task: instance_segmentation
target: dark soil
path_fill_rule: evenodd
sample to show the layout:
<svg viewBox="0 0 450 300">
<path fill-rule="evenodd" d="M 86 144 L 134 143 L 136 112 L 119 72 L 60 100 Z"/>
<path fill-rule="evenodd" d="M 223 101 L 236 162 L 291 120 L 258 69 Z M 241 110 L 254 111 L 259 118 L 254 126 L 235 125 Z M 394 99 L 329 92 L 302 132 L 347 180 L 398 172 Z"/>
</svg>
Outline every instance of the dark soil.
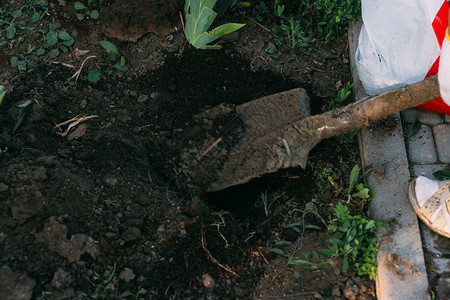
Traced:
<svg viewBox="0 0 450 300">
<path fill-rule="evenodd" d="M 330 46 L 314 43 L 310 55 L 288 50 L 276 60 L 263 51 L 271 44 L 272 35 L 249 19 L 257 12 L 250 10 L 226 16 L 249 24 L 223 41 L 224 48 L 219 51 L 195 50 L 187 44 L 176 18 L 180 3 L 170 1 L 166 22 L 161 22 L 160 7 L 165 7 L 166 0 L 133 6 L 132 15 L 151 14 L 142 28 L 135 21 L 121 22 L 122 18 L 114 18 L 125 1 L 99 1 L 101 20 L 76 20 L 72 1 L 50 1 L 49 14 L 38 27 L 48 27 L 49 19 L 54 18 L 59 30 L 66 30 L 76 38 L 70 52 L 34 70 L 19 73 L 7 64 L 11 56 L 21 52 L 34 37 L 30 34 L 24 43 L 13 49 L 2 47 L 0 81 L 9 90 L 0 108 L 0 260 L 1 298 L 2 299 L 44 299 L 132 299 L 125 292 L 147 291 L 135 299 L 281 299 L 295 297 L 299 299 L 373 299 L 375 285 L 366 278 L 359 278 L 351 270 L 344 274 L 338 266 L 315 271 L 287 265 L 287 259 L 269 251 L 281 240 L 292 241 L 306 252 L 328 247 L 328 233 L 320 218 L 328 222 L 340 195 L 332 189 L 319 190 L 314 180 L 324 168 L 331 168 L 333 180 L 341 187 L 346 185 L 351 168 L 359 161 L 357 141 L 339 137 L 324 141 L 312 151 L 308 169 L 289 169 L 216 193 L 207 193 L 183 174 L 180 157 L 191 145 L 218 134 L 230 123 L 236 122 L 233 107 L 264 96 L 299 87 L 305 88 L 311 100 L 312 114 L 320 113 L 336 95 L 338 87 L 350 79 L 346 38 Z M 127 62 L 130 71 L 106 74 L 95 84 L 87 80 L 88 70 L 94 67 L 93 59 L 87 62 L 78 81 L 70 80 L 86 56 L 74 57 L 75 48 L 89 50 L 103 62 L 107 55 L 97 42 L 107 39 L 117 45 Z M 313 206 L 320 217 L 309 215 L 306 222 L 320 226 L 322 230 L 308 230 L 297 244 L 297 234 L 287 225 L 298 222 L 306 205 Z M 59 135 L 68 125 L 54 126 L 75 117 L 98 115 L 82 123 L 85 128 L 65 137 Z M 255 203 L 263 192 L 284 194 L 271 208 L 267 216 Z M 16 133 L 11 131 L 17 121 L 17 106 L 33 99 Z M 212 121 L 199 117 L 220 105 L 232 108 Z M 242 128 L 239 121 L 231 136 L 239 138 Z M 355 211 L 361 208 L 360 203 L 349 203 Z M 73 65 L 75 69 L 64 66 L 60 62 Z M 136 33 L 136 27 L 146 29 Z"/>
</svg>

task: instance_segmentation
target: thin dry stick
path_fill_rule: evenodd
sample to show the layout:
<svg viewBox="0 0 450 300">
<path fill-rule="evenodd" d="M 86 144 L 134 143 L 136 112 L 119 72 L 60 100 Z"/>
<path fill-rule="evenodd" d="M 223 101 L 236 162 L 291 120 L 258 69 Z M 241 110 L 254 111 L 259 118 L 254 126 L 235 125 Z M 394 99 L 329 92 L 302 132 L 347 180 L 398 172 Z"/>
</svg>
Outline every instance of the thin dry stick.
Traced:
<svg viewBox="0 0 450 300">
<path fill-rule="evenodd" d="M 185 27 L 181 11 L 179 11 L 180 18 L 182 25 L 184 35 L 185 33 Z"/>
<path fill-rule="evenodd" d="M 269 29 L 262 25 L 260 23 L 253 19 L 249 17 L 247 18 L 252 21 L 258 25 L 262 28 L 270 33 L 272 32 L 269 30 Z"/>
<path fill-rule="evenodd" d="M 258 251 L 264 260 L 266 264 L 269 264 L 269 262 L 264 255 L 260 249 L 261 248 L 257 248 Z"/>
<path fill-rule="evenodd" d="M 204 151 L 198 159 L 199 160 L 200 160 L 208 153 L 216 146 L 217 146 L 218 143 L 222 141 L 222 139 L 220 136 L 212 145 L 208 147 L 208 149 Z"/>
<path fill-rule="evenodd" d="M 81 72 L 86 61 L 92 58 L 96 58 L 96 56 L 88 56 L 82 63 L 79 69 L 76 73 L 73 74 L 72 78 L 76 77 L 75 78 L 76 82 L 77 81 L 79 76 L 80 76 Z"/>
<path fill-rule="evenodd" d="M 67 63 L 56 61 L 52 61 L 45 59 L 44 58 L 44 62 L 45 62 L 57 65 L 59 64 L 68 68 L 76 69 L 74 68 L 76 67 L 72 65 Z"/>
<path fill-rule="evenodd" d="M 236 273 L 230 269 L 224 266 L 218 261 L 214 258 L 210 252 L 206 247 L 205 237 L 205 233 L 202 229 L 201 234 L 201 239 L 202 247 L 207 253 L 209 258 L 212 262 L 216 264 L 223 269 L 232 274 L 236 277 L 239 277 L 237 273 Z"/>
</svg>

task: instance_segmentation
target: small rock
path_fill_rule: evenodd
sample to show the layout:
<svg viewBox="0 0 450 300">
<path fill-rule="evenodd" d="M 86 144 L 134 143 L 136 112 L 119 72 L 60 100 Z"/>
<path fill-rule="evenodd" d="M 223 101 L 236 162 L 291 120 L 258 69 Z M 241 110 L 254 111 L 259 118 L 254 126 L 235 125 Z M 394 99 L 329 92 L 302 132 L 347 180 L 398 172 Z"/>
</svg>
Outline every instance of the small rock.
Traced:
<svg viewBox="0 0 450 300">
<path fill-rule="evenodd" d="M 85 109 L 87 106 L 87 102 L 84 98 L 80 103 L 80 107 L 81 109 Z"/>
<path fill-rule="evenodd" d="M 0 267 L 0 299 L 5 300 L 27 300 L 31 299 L 34 286 L 35 286 L 35 280 L 29 278 L 27 275 L 14 272 L 7 266 Z"/>
<path fill-rule="evenodd" d="M 128 283 L 134 279 L 135 277 L 135 275 L 132 269 L 128 268 L 126 268 L 122 271 L 121 271 L 119 276 L 120 278 L 121 279 L 127 283 Z"/>
<path fill-rule="evenodd" d="M 345 286 L 343 289 L 343 294 L 346 299 L 352 300 L 356 300 L 356 298 L 358 295 L 360 290 L 358 286 L 353 284 L 352 284 Z"/>
<path fill-rule="evenodd" d="M 144 94 L 143 94 L 139 96 L 137 100 L 139 103 L 145 103 L 148 99 L 149 96 Z"/>
<path fill-rule="evenodd" d="M 133 90 L 129 92 L 129 95 L 133 97 L 136 97 L 137 96 L 137 92 L 134 90 Z"/>
<path fill-rule="evenodd" d="M 135 241 L 139 239 L 140 239 L 141 235 L 139 228 L 135 227 L 131 227 L 127 229 L 122 233 L 122 238 L 127 242 Z"/>
<path fill-rule="evenodd" d="M 2 183 L 0 183 L 0 192 L 4 192 L 8 190 L 9 188 L 6 184 Z"/>
<path fill-rule="evenodd" d="M 61 290 L 68 287 L 72 284 L 72 277 L 70 273 L 65 271 L 61 268 L 59 268 L 55 273 L 53 278 L 51 282 L 52 287 L 54 287 L 56 289 Z"/>
<path fill-rule="evenodd" d="M 46 168 L 42 166 L 36 168 L 33 174 L 33 179 L 36 181 L 45 181 L 43 180 L 47 179 Z"/>
<path fill-rule="evenodd" d="M 111 186 L 113 186 L 117 185 L 118 181 L 118 178 L 112 175 L 107 175 L 104 179 L 105 183 L 106 183 Z"/>
<path fill-rule="evenodd" d="M 204 287 L 205 286 L 207 288 L 214 288 L 215 284 L 215 282 L 213 278 L 208 274 L 204 274 L 202 277 L 202 282 Z"/>
</svg>

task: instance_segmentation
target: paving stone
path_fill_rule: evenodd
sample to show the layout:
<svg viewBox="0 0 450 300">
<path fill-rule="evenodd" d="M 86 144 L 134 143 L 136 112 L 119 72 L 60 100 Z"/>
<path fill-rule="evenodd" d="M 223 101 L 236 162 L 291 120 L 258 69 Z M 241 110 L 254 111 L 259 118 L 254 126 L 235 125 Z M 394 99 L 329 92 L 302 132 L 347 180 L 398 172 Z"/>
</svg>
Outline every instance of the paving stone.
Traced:
<svg viewBox="0 0 450 300">
<path fill-rule="evenodd" d="M 443 123 L 444 119 L 443 120 L 443 115 L 436 113 L 431 112 L 422 110 L 420 109 L 413 108 L 402 111 L 401 115 L 406 123 L 413 123 L 417 118 L 422 124 L 429 125 L 434 125 Z"/>
<path fill-rule="evenodd" d="M 450 270 L 450 258 L 448 258 L 448 254 L 450 247 L 450 239 L 449 239 L 434 232 L 425 225 L 424 223 L 420 222 L 420 227 L 423 245 L 428 252 L 431 253 L 430 258 L 432 260 L 435 267 L 435 272 L 440 275 L 442 275 Z"/>
<path fill-rule="evenodd" d="M 438 156 L 441 162 L 446 163 L 450 163 L 450 124 L 440 124 L 434 126 L 433 129 L 434 136 L 438 154 Z"/>
<path fill-rule="evenodd" d="M 417 117 L 419 121 L 423 124 L 428 125 L 435 125 L 443 123 L 443 115 L 441 114 L 436 113 L 418 109 L 417 113 Z"/>
<path fill-rule="evenodd" d="M 445 167 L 448 165 L 444 164 L 428 164 L 424 165 L 413 165 L 412 170 L 412 176 L 416 177 L 420 176 L 424 176 L 429 178 L 431 179 L 435 179 L 433 175 L 432 174 L 437 171 L 445 169 Z"/>
<path fill-rule="evenodd" d="M 418 109 L 412 108 L 411 109 L 407 109 L 401 112 L 401 115 L 405 122 L 408 123 L 412 123 L 416 120 L 417 116 L 417 113 Z"/>
<path fill-rule="evenodd" d="M 444 119 L 445 123 L 450 123 L 450 115 L 444 115 Z"/>
<path fill-rule="evenodd" d="M 431 127 L 424 125 L 422 125 L 418 133 L 408 139 L 408 155 L 411 162 L 423 164 L 429 163 L 433 163 L 437 162 L 437 156 Z"/>
</svg>

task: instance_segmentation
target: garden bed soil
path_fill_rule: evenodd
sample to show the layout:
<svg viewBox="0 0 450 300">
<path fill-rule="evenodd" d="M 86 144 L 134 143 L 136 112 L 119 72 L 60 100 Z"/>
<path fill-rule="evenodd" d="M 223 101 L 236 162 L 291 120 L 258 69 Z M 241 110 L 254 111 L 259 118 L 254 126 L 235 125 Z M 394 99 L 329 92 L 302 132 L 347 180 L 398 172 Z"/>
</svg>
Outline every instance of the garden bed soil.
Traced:
<svg viewBox="0 0 450 300">
<path fill-rule="evenodd" d="M 58 30 L 66 30 L 76 40 L 70 51 L 33 70 L 19 72 L 9 66 L 9 59 L 40 38 L 24 30 L 25 41 L 14 48 L 2 47 L 0 81 L 8 90 L 0 110 L 0 299 L 129 299 L 140 290 L 135 299 L 374 299 L 374 284 L 366 278 L 360 278 L 351 270 L 343 273 L 339 266 L 313 270 L 287 264 L 287 258 L 269 251 L 280 241 L 291 241 L 305 253 L 328 247 L 328 233 L 321 219 L 329 221 L 340 194 L 331 190 L 319 191 L 314 179 L 325 168 L 331 169 L 333 180 L 341 187 L 347 184 L 350 170 L 359 160 L 357 141 L 340 137 L 324 141 L 312 151 L 308 169 L 288 169 L 224 191 L 209 194 L 187 178 L 180 159 L 193 143 L 215 136 L 234 119 L 233 107 L 261 97 L 295 88 L 305 88 L 310 98 L 312 114 L 321 113 L 336 96 L 338 88 L 350 79 L 346 36 L 328 46 L 317 42 L 311 44 L 310 54 L 299 53 L 285 47 L 281 56 L 274 58 L 264 50 L 274 47 L 272 35 L 265 26 L 254 21 L 256 11 L 252 8 L 229 13 L 224 17 L 248 24 L 241 30 L 223 38 L 221 51 L 194 50 L 185 40 L 178 17 L 180 3 L 176 1 L 104 1 L 99 4 L 101 19 L 77 21 L 72 1 L 50 1 L 49 13 L 35 28 L 47 28 L 52 18 Z M 126 61 L 129 71 L 106 74 L 96 84 L 87 80 L 88 71 L 106 60 L 106 53 L 99 44 L 102 39 L 116 44 Z M 319 226 L 320 230 L 307 230 L 301 240 L 288 225 L 299 222 L 307 205 L 317 211 L 319 216 L 309 214 L 305 222 Z M 54 126 L 77 116 L 97 116 L 81 123 L 75 133 L 61 136 L 68 125 Z M 272 205 L 268 214 L 254 203 L 264 193 L 284 195 Z M 17 106 L 32 100 L 20 126 L 12 133 L 17 120 Z M 203 117 L 220 104 L 227 112 L 210 120 Z M 98 56 L 85 62 L 79 80 L 70 79 L 88 55 Z M 75 56 L 75 49 L 91 51 L 83 56 Z M 239 139 L 240 124 L 231 135 Z M 349 203 L 352 208 L 360 208 L 360 203 Z M 24 1 L 9 1 L 15 7 Z M 318 202 L 316 193 L 324 193 Z"/>
</svg>

